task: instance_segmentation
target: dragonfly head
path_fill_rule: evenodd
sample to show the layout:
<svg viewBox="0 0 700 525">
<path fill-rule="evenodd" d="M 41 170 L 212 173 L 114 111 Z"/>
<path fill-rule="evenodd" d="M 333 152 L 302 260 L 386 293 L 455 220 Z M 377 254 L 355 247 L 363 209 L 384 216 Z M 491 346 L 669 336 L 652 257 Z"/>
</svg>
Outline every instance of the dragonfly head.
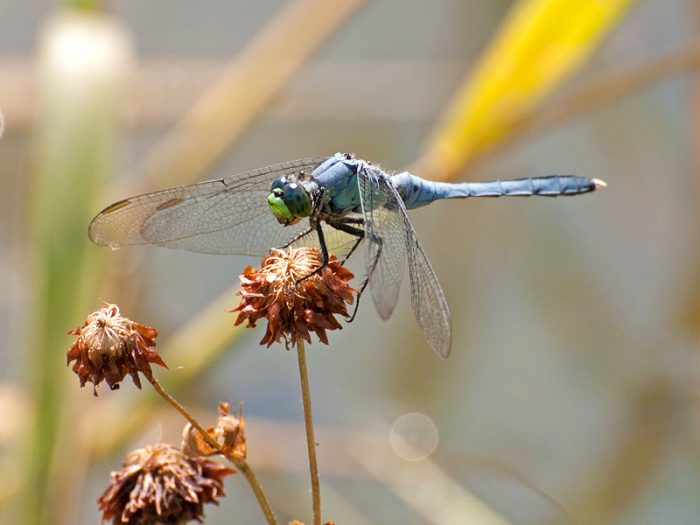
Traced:
<svg viewBox="0 0 700 525">
<path fill-rule="evenodd" d="M 304 186 L 293 177 L 280 176 L 276 178 L 273 182 L 267 201 L 274 215 L 281 224 L 288 225 L 294 224 L 302 218 L 310 215 L 313 207 L 311 195 Z"/>
</svg>

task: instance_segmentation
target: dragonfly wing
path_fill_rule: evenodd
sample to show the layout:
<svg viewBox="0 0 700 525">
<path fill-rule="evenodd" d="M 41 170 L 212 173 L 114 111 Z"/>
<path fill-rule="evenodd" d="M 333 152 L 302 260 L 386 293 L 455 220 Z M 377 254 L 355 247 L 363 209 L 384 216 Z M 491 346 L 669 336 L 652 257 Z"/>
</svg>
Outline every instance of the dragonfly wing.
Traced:
<svg viewBox="0 0 700 525">
<path fill-rule="evenodd" d="M 265 255 L 271 247 L 279 247 L 287 243 L 306 227 L 304 222 L 285 228 L 277 222 L 266 202 L 272 180 L 278 176 L 312 172 L 325 158 L 292 161 L 234 175 L 227 178 L 159 191 L 119 201 L 106 208 L 95 217 L 89 227 L 89 236 L 95 243 L 115 248 L 127 245 L 151 244 L 198 252 L 222 254 Z"/>
<path fill-rule="evenodd" d="M 451 320 L 449 308 L 443 291 L 433 269 L 418 240 L 405 210 L 403 208 L 406 231 L 406 250 L 408 254 L 409 270 L 411 285 L 411 302 L 418 323 L 427 341 L 433 350 L 443 359 L 449 356 L 451 344 Z"/>
<path fill-rule="evenodd" d="M 356 236 L 337 229 L 322 221 L 324 241 L 328 250 L 329 254 L 334 255 L 342 261 L 362 238 Z M 310 229 L 307 224 L 308 233 L 300 237 L 291 244 L 295 247 L 304 246 L 320 248 L 320 243 L 317 233 L 314 229 Z M 355 214 L 351 214 L 348 216 L 355 216 Z M 361 214 L 356 216 L 361 218 Z"/>
<path fill-rule="evenodd" d="M 381 318 L 386 320 L 391 316 L 398 301 L 400 288 L 403 277 L 406 254 L 405 236 L 406 238 L 403 204 L 400 197 L 394 188 L 389 177 L 381 171 L 365 165 L 358 170 L 358 181 L 361 205 L 364 221 L 366 266 L 373 302 Z"/>
</svg>

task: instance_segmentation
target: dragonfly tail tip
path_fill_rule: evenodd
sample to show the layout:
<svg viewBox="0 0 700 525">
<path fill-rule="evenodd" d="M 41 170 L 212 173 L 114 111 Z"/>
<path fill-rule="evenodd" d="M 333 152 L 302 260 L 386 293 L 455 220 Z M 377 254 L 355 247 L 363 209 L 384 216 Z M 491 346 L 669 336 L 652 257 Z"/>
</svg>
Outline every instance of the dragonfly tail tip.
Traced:
<svg viewBox="0 0 700 525">
<path fill-rule="evenodd" d="M 593 181 L 596 189 L 602 188 L 606 188 L 607 187 L 607 183 L 604 181 L 600 179 L 594 178 Z"/>
</svg>

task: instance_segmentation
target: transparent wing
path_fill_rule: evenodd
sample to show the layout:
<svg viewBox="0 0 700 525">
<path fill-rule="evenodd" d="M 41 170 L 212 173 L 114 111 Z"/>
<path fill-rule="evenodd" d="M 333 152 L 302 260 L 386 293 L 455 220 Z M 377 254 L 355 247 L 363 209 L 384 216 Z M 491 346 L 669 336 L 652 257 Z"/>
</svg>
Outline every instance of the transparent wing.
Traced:
<svg viewBox="0 0 700 525">
<path fill-rule="evenodd" d="M 266 201 L 272 180 L 277 176 L 303 173 L 310 174 L 325 158 L 291 161 L 237 174 L 227 178 L 154 192 L 123 200 L 108 206 L 94 218 L 89 227 L 89 236 L 95 243 L 116 248 L 125 245 L 151 244 L 205 253 L 251 255 L 265 255 L 271 247 L 282 247 L 306 228 L 309 221 L 286 227 L 279 224 L 270 210 Z"/>
<path fill-rule="evenodd" d="M 388 176 L 379 170 L 368 167 L 358 171 L 361 201 L 365 223 L 366 263 L 373 300 L 380 316 L 384 319 L 389 317 L 396 305 L 404 270 L 404 260 L 408 256 L 412 306 L 418 323 L 428 343 L 441 358 L 449 356 L 451 343 L 451 324 L 449 308 L 440 284 L 415 234 L 403 202 Z"/>
<path fill-rule="evenodd" d="M 450 352 L 451 342 L 451 321 L 449 307 L 439 282 L 416 236 L 405 209 L 403 208 L 406 231 L 406 248 L 408 255 L 412 306 L 418 323 L 421 328 L 426 339 L 433 350 L 442 358 L 447 358 Z"/>
<path fill-rule="evenodd" d="M 386 320 L 391 316 L 397 303 L 404 272 L 404 265 L 406 256 L 405 245 L 406 234 L 402 200 L 392 185 L 389 176 L 377 169 L 369 166 L 363 166 L 358 169 L 358 179 L 360 198 L 364 221 L 366 265 L 373 302 L 381 318 Z"/>
<path fill-rule="evenodd" d="M 325 243 L 330 255 L 334 255 L 342 262 L 349 253 L 361 239 L 355 236 L 336 229 L 326 223 L 322 223 Z M 307 227 L 306 234 L 298 236 L 300 237 L 290 244 L 295 247 L 303 246 L 316 247 L 320 247 L 320 243 L 316 231 Z M 353 216 L 356 214 L 350 214 L 347 216 Z"/>
</svg>

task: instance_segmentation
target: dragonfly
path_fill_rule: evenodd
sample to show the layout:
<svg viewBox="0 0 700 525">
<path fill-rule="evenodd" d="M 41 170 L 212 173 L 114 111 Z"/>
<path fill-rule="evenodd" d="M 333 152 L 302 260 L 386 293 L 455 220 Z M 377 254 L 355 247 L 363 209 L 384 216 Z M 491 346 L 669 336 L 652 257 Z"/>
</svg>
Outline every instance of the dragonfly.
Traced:
<svg viewBox="0 0 700 525">
<path fill-rule="evenodd" d="M 304 159 L 277 164 L 215 180 L 148 193 L 118 201 L 104 208 L 89 224 L 89 237 L 94 243 L 115 249 L 131 245 L 155 245 L 203 253 L 265 256 L 272 247 L 317 246 L 323 254 L 323 267 L 328 263 L 329 253 L 344 254 L 343 265 L 360 245 L 364 245 L 365 280 L 359 291 L 358 299 L 368 284 L 378 316 L 385 320 L 390 318 L 397 304 L 402 281 L 408 267 L 412 307 L 418 324 L 429 346 L 443 359 L 449 355 L 452 341 L 450 310 L 443 290 L 414 230 L 407 211 L 441 200 L 478 197 L 525 196 L 572 196 L 591 192 L 606 185 L 602 180 L 570 175 L 554 175 L 501 181 L 448 183 L 427 180 L 407 172 L 391 174 L 377 166 L 345 152 L 328 157 Z"/>
</svg>

